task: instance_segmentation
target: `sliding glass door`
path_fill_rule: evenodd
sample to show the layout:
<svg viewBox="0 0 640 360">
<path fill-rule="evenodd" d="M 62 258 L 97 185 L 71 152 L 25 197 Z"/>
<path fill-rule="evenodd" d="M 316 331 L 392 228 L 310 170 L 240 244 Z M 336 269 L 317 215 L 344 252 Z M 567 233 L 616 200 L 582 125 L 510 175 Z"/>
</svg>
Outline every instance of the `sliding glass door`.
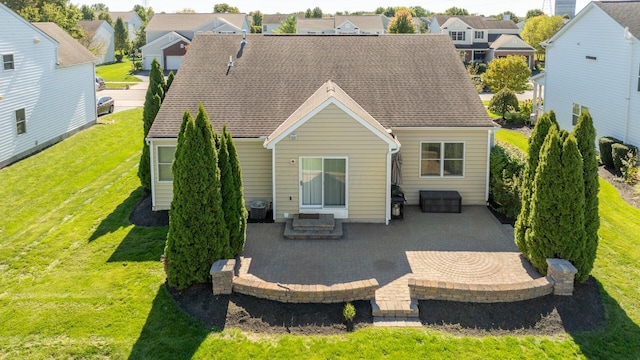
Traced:
<svg viewBox="0 0 640 360">
<path fill-rule="evenodd" d="M 302 158 L 300 167 L 301 185 L 301 208 L 346 208 L 347 186 L 347 180 L 346 173 L 347 163 L 346 158 L 316 158 Z"/>
</svg>

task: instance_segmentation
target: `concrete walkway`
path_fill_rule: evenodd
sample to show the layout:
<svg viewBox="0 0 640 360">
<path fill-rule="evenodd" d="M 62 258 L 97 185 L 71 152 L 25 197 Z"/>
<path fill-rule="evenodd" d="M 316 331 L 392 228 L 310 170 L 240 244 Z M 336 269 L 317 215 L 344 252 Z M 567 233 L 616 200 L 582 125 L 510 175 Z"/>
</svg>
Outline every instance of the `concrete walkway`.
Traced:
<svg viewBox="0 0 640 360">
<path fill-rule="evenodd" d="M 470 284 L 491 285 L 519 283 L 542 278 L 520 254 L 513 241 L 513 228 L 499 223 L 485 206 L 464 206 L 461 214 L 422 213 L 418 206 L 405 206 L 404 219 L 392 221 L 389 225 L 344 223 L 344 238 L 340 240 L 287 240 L 283 238 L 284 224 L 249 224 L 247 231 L 247 243 L 242 256 L 252 259 L 247 276 L 269 282 L 291 284 L 309 284 L 330 285 L 375 278 L 380 286 L 372 303 L 375 317 L 377 310 L 417 317 L 417 306 L 409 297 L 408 277 Z"/>
</svg>

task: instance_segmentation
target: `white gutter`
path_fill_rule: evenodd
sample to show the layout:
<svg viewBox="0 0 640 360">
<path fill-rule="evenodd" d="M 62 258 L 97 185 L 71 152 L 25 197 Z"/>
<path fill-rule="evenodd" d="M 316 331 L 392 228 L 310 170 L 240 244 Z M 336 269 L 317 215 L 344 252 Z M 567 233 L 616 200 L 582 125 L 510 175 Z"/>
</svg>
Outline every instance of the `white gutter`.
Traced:
<svg viewBox="0 0 640 360">
<path fill-rule="evenodd" d="M 627 26 L 624 30 L 624 37 L 628 42 L 630 46 L 629 65 L 629 75 L 628 77 L 629 81 L 627 91 L 626 103 L 625 116 L 625 129 L 623 142 L 626 143 L 628 142 L 629 125 L 630 116 L 631 96 L 631 87 L 633 83 L 631 79 L 631 74 L 633 74 L 633 41 L 632 36 L 629 31 Z"/>
<path fill-rule="evenodd" d="M 492 138 L 494 131 L 493 129 L 488 131 L 487 146 L 487 157 L 486 174 L 485 195 L 485 201 L 488 205 L 489 193 L 490 170 L 490 154 L 491 150 Z"/>
<path fill-rule="evenodd" d="M 275 167 L 276 163 L 276 150 L 275 145 L 272 150 L 272 211 L 272 217 L 275 223 L 276 217 L 276 213 L 277 215 L 276 206 L 276 171 Z"/>
<path fill-rule="evenodd" d="M 156 205 L 155 179 L 155 173 L 156 165 L 153 160 L 154 158 L 154 146 L 153 139 L 146 138 L 145 141 L 149 147 L 150 164 L 151 182 L 152 207 L 152 210 L 155 211 Z"/>
</svg>

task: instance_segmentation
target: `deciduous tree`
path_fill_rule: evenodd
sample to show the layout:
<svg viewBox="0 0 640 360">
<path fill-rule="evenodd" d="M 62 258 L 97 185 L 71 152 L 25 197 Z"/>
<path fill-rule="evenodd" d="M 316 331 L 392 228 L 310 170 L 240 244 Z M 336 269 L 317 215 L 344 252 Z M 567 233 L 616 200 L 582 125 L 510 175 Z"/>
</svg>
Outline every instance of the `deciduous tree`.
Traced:
<svg viewBox="0 0 640 360">
<path fill-rule="evenodd" d="M 239 9 L 236 7 L 230 6 L 229 4 L 225 3 L 221 3 L 219 4 L 215 4 L 213 10 L 214 13 L 239 13 Z"/>
<path fill-rule="evenodd" d="M 115 50 L 120 52 L 121 54 L 128 53 L 131 46 L 127 29 L 122 18 L 123 17 L 118 17 L 115 23 L 114 30 L 114 34 Z"/>
<path fill-rule="evenodd" d="M 82 13 L 82 19 L 85 20 L 95 20 L 96 17 L 95 12 L 92 8 L 86 5 L 82 5 L 80 9 Z"/>
<path fill-rule="evenodd" d="M 519 93 L 527 89 L 528 80 L 531 75 L 531 71 L 524 56 L 517 56 L 509 55 L 505 57 L 494 59 L 489 63 L 487 70 L 481 77 L 483 81 L 489 88 L 492 92 L 496 92 L 504 88 L 507 88 Z"/>
<path fill-rule="evenodd" d="M 507 88 L 503 88 L 494 95 L 491 99 L 488 108 L 491 112 L 501 113 L 503 121 L 505 118 L 505 113 L 513 111 L 519 111 L 519 105 L 518 100 L 516 94 L 512 90 Z"/>
<path fill-rule="evenodd" d="M 558 16 L 552 16 L 540 15 L 540 16 L 529 18 L 522 30 L 521 35 L 522 39 L 525 40 L 528 44 L 536 49 L 536 59 L 540 60 L 544 57 L 545 49 L 541 44 L 543 42 L 551 38 L 564 24 L 562 17 Z"/>
<path fill-rule="evenodd" d="M 531 18 L 536 17 L 542 15 L 544 15 L 544 12 L 540 9 L 532 9 L 526 12 L 525 21 L 529 20 Z"/>
<path fill-rule="evenodd" d="M 252 20 L 251 29 L 251 33 L 262 33 L 262 31 L 263 13 L 261 11 L 257 10 L 258 11 L 251 12 L 250 15 Z"/>
<path fill-rule="evenodd" d="M 388 32 L 393 34 L 406 33 L 416 33 L 417 31 L 416 27 L 412 20 L 412 16 L 409 11 L 402 9 L 404 10 L 398 10 L 395 14 L 395 16 L 388 26 Z"/>
<path fill-rule="evenodd" d="M 446 15 L 453 16 L 464 16 L 469 15 L 468 11 L 467 10 L 463 8 L 452 7 L 448 9 L 447 9 L 444 14 Z"/>
</svg>

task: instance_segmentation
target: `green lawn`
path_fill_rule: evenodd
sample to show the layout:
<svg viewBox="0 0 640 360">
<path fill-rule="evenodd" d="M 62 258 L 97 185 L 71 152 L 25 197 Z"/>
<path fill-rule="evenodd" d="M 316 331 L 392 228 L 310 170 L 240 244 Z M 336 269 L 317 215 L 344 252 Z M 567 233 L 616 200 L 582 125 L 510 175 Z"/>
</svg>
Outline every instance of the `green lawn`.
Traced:
<svg viewBox="0 0 640 360">
<path fill-rule="evenodd" d="M 127 85 L 132 85 L 141 81 L 140 79 L 131 74 L 132 66 L 132 62 L 128 57 L 124 57 L 122 62 L 104 65 L 96 66 L 96 75 L 100 76 L 104 79 L 107 88 L 123 88 Z"/>
<path fill-rule="evenodd" d="M 0 346 L 0 359 L 26 359 L 111 358 L 115 359 L 306 358 L 431 358 L 435 359 L 596 358 L 637 358 L 640 353 L 640 288 L 640 246 L 636 238 L 640 230 L 640 211 L 625 204 L 617 195 L 613 187 L 603 182 L 601 194 L 601 242 L 594 275 L 602 289 L 608 320 L 604 330 L 553 337 L 531 336 L 459 337 L 427 329 L 384 329 L 370 328 L 343 335 L 306 337 L 246 334 L 236 329 L 214 330 L 201 325 L 177 307 L 163 285 L 164 275 L 160 257 L 163 252 L 167 229 L 132 226 L 127 217 L 143 195 L 136 174 L 142 140 L 141 108 L 102 117 L 103 122 L 29 158 L 0 171 Z"/>
<path fill-rule="evenodd" d="M 496 133 L 496 139 L 513 145 L 521 150 L 526 153 L 528 146 L 528 138 L 524 134 L 517 132 L 504 129 L 499 129 Z"/>
</svg>

